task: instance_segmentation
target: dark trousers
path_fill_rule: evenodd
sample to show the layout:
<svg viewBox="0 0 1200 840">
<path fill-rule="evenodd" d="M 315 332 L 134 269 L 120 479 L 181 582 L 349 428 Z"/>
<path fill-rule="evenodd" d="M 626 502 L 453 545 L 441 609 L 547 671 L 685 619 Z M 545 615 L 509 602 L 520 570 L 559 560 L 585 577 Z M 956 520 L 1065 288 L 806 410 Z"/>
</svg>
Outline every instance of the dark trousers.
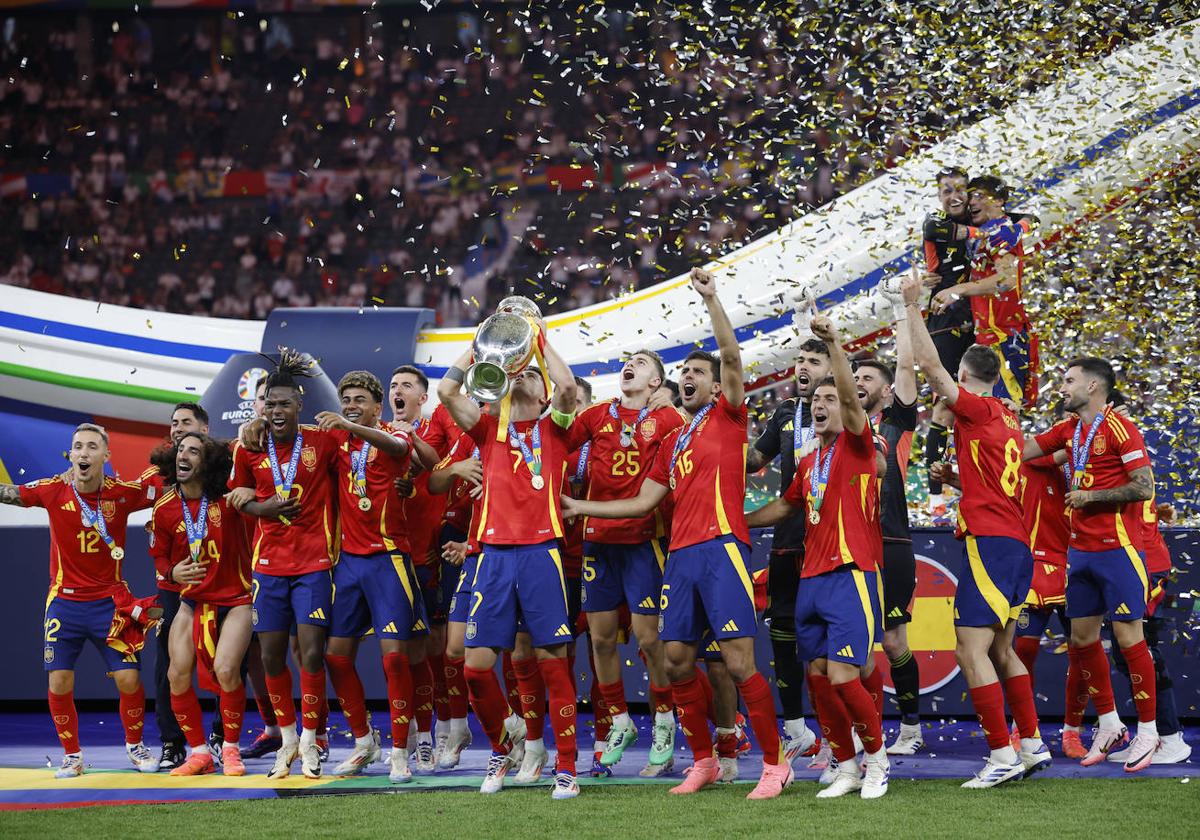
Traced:
<svg viewBox="0 0 1200 840">
<path fill-rule="evenodd" d="M 157 652 L 155 663 L 155 714 L 162 745 L 173 744 L 182 748 L 185 744 L 185 738 L 172 710 L 170 686 L 168 677 L 170 628 L 180 606 L 180 596 L 178 592 L 168 591 L 160 588 L 158 592 L 160 605 L 163 609 L 163 614 L 156 638 Z"/>
</svg>

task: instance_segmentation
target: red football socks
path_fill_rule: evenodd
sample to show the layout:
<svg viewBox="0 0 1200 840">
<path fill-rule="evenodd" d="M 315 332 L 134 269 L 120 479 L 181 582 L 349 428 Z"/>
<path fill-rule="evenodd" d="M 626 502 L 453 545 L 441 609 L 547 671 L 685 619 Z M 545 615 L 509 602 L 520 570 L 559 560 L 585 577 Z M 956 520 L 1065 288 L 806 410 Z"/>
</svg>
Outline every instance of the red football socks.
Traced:
<svg viewBox="0 0 1200 840">
<path fill-rule="evenodd" d="M 224 742 L 231 744 L 238 744 L 240 740 L 246 703 L 246 686 L 244 682 L 240 682 L 237 688 L 230 691 L 221 691 L 219 697 L 219 712 L 221 716 Z"/>
<path fill-rule="evenodd" d="M 508 712 L 508 703 L 493 669 L 479 670 L 466 666 L 464 672 L 469 692 L 470 704 L 491 744 L 493 752 L 505 754 L 509 753 L 509 744 L 505 736 L 504 722 Z"/>
<path fill-rule="evenodd" d="M 833 686 L 847 714 L 853 730 L 858 732 L 865 753 L 876 753 L 884 746 L 878 705 L 860 679 L 850 681 Z M 877 668 L 874 673 L 879 673 Z"/>
<path fill-rule="evenodd" d="M 370 731 L 369 720 L 365 703 L 364 688 L 355 667 L 354 661 L 350 656 L 326 654 L 325 659 L 329 674 L 348 726 L 355 738 L 365 737 Z"/>
<path fill-rule="evenodd" d="M 514 660 L 513 665 L 520 693 L 519 701 L 522 715 L 526 723 L 528 740 L 537 740 L 543 738 L 547 695 L 547 685 L 539 668 L 538 660 L 534 657 L 520 660 Z"/>
<path fill-rule="evenodd" d="M 713 689 L 706 672 L 697 665 L 695 668 L 695 673 L 699 689 L 702 693 L 704 700 L 704 709 L 706 717 L 715 727 L 717 724 L 717 718 L 714 693 Z M 672 684 L 672 692 L 674 696 L 675 688 Z"/>
<path fill-rule="evenodd" d="M 997 750 L 1009 746 L 1009 735 L 1004 712 L 1004 697 L 999 681 L 978 687 L 970 688 L 971 699 L 990 750 Z"/>
<path fill-rule="evenodd" d="M 608 710 L 608 703 L 601 692 L 599 684 L 593 676 L 589 695 L 594 713 L 595 733 L 596 742 L 607 742 L 611 731 L 612 717 Z M 594 667 L 592 673 L 595 674 Z"/>
<path fill-rule="evenodd" d="M 761 673 L 755 672 L 750 678 L 737 685 L 748 711 L 748 717 L 752 731 L 762 751 L 764 764 L 772 765 L 782 763 L 783 753 L 774 701 L 769 685 Z"/>
<path fill-rule="evenodd" d="M 206 741 L 201 708 L 194 688 L 190 686 L 184 694 L 171 694 L 171 707 L 177 721 L 190 747 L 195 748 L 205 745 Z M 136 743 L 135 740 L 128 743 Z"/>
<path fill-rule="evenodd" d="M 1021 738 L 1040 738 L 1037 714 L 1031 676 L 1027 674 L 1004 680 L 1003 691 L 1006 699 Z"/>
<path fill-rule="evenodd" d="M 1112 689 L 1109 660 L 1099 639 L 1092 644 L 1079 648 L 1081 671 L 1081 677 L 1089 698 L 1093 703 L 1097 713 L 1101 715 L 1115 710 L 1115 703 Z"/>
<path fill-rule="evenodd" d="M 429 654 L 429 660 L 433 675 L 433 697 L 435 714 L 439 722 L 448 722 L 451 717 L 445 670 L 445 653 Z"/>
<path fill-rule="evenodd" d="M 619 714 L 628 714 L 628 710 L 625 695 L 625 690 L 621 679 L 613 683 L 599 685 L 599 692 L 610 718 Z"/>
<path fill-rule="evenodd" d="M 415 664 L 410 661 L 410 669 L 413 679 L 415 703 L 414 715 L 417 722 L 417 728 L 419 732 L 431 732 L 433 713 L 433 674 L 428 658 L 420 662 Z"/>
<path fill-rule="evenodd" d="M 1081 655 L 1079 649 L 1075 647 L 1068 647 L 1068 668 L 1065 685 L 1064 726 L 1082 727 L 1082 719 L 1087 707 L 1088 699 L 1087 689 L 1082 680 L 1082 672 Z"/>
<path fill-rule="evenodd" d="M 446 656 L 444 667 L 449 707 L 450 719 L 462 719 L 467 717 L 468 711 L 468 692 L 464 672 L 464 658 L 456 659 Z"/>
<path fill-rule="evenodd" d="M 520 697 L 520 689 L 517 682 L 517 678 L 513 663 L 511 651 L 505 651 L 502 655 L 502 671 L 504 683 L 504 688 L 510 708 L 514 713 L 520 714 L 521 710 Z"/>
<path fill-rule="evenodd" d="M 81 751 L 78 735 L 79 731 L 77 712 L 73 697 L 73 691 L 62 694 L 56 694 L 52 691 L 48 691 L 49 708 L 56 732 L 66 754 L 77 753 Z"/>
<path fill-rule="evenodd" d="M 383 665 L 386 678 L 392 739 L 394 747 L 403 749 L 407 747 L 414 697 L 411 668 L 406 654 L 395 652 L 383 655 Z"/>
<path fill-rule="evenodd" d="M 308 672 L 302 668 L 300 672 L 301 692 L 301 714 L 302 728 L 306 730 L 321 731 L 322 715 L 323 708 L 327 718 L 327 706 L 325 702 L 326 686 L 326 670 L 322 667 L 318 672 Z"/>
<path fill-rule="evenodd" d="M 1128 667 L 1132 693 L 1140 723 L 1155 722 L 1157 713 L 1156 678 L 1154 663 L 1146 641 L 1144 639 L 1129 647 L 1120 649 Z"/>
<path fill-rule="evenodd" d="M 1017 636 L 1014 640 L 1014 650 L 1031 677 L 1033 676 L 1035 663 L 1040 649 L 1040 638 L 1031 636 Z"/>
<path fill-rule="evenodd" d="M 810 673 L 808 681 L 812 699 L 823 736 L 828 741 L 832 754 L 839 762 L 853 760 L 855 754 L 851 732 L 852 725 L 850 715 L 841 698 L 825 674 Z"/>
<path fill-rule="evenodd" d="M 688 680 L 672 683 L 674 701 L 679 713 L 680 723 L 693 755 L 693 762 L 713 757 L 713 745 L 712 736 L 708 726 L 709 718 L 706 709 L 705 693 L 702 686 L 707 684 L 707 679 L 693 675 Z"/>
<path fill-rule="evenodd" d="M 556 747 L 556 772 L 575 774 L 577 756 L 576 697 L 570 667 L 566 658 L 550 658 L 537 661 L 549 700 Z"/>
<path fill-rule="evenodd" d="M 884 708 L 884 684 L 882 671 L 879 667 L 875 667 L 867 677 L 861 679 L 861 683 L 869 694 L 872 701 L 875 705 L 878 717 L 882 720 Z"/>
<path fill-rule="evenodd" d="M 655 713 L 670 713 L 673 709 L 673 701 L 672 692 L 669 686 L 665 687 L 660 687 L 650 684 L 650 691 L 651 702 Z"/>
<path fill-rule="evenodd" d="M 265 678 L 269 697 L 279 727 L 294 727 L 296 720 L 296 713 L 293 695 L 292 678 L 290 669 L 284 668 L 279 674 L 274 676 L 267 674 Z"/>
<path fill-rule="evenodd" d="M 140 682 L 133 692 L 127 693 L 119 693 L 119 710 L 127 744 L 136 744 L 142 742 L 144 725 L 145 707 L 145 694 L 144 687 Z M 203 744 L 203 734 L 200 740 Z"/>
</svg>

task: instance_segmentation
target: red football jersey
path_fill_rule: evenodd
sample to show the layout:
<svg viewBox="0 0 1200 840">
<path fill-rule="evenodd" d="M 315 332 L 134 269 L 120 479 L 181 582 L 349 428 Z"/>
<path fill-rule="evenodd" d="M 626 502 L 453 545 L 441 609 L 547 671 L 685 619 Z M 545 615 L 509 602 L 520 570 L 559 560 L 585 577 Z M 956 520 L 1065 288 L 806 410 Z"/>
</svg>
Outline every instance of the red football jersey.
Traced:
<svg viewBox="0 0 1200 840">
<path fill-rule="evenodd" d="M 1019 499 L 1023 474 L 1022 458 L 1023 438 L 1017 418 L 1002 402 L 990 396 L 982 397 L 960 388 L 952 410 L 956 417 L 954 436 L 962 494 L 959 504 L 956 537 L 961 538 L 967 535 L 1012 537 L 1028 544 L 1029 537 Z"/>
<path fill-rule="evenodd" d="M 567 577 L 578 578 L 582 572 L 583 544 L 585 538 L 584 525 L 584 517 L 577 517 L 564 523 L 564 535 L 561 542 L 564 573 Z M 574 498 L 588 498 L 590 481 L 589 476 L 592 468 L 589 448 L 589 456 L 580 470 L 582 450 L 572 453 L 564 465 L 564 492 Z"/>
<path fill-rule="evenodd" d="M 674 469 L 675 487 L 672 491 L 674 507 L 671 523 L 670 550 L 682 548 L 730 534 L 749 545 L 749 534 L 744 515 L 748 413 L 746 405 L 732 406 L 722 394 L 694 431 L 691 441 L 675 460 Z M 690 425 L 690 419 L 667 435 L 661 443 L 656 460 L 647 478 L 669 487 L 672 474 L 672 456 L 676 441 Z"/>
<path fill-rule="evenodd" d="M 1172 564 L 1170 553 L 1162 533 L 1159 529 L 1159 521 L 1155 499 L 1142 503 L 1142 543 L 1147 571 L 1151 574 L 1162 574 L 1170 571 Z"/>
<path fill-rule="evenodd" d="M 649 414 L 633 429 L 640 410 L 621 407 L 618 400 L 592 405 L 578 415 L 571 427 L 569 447 L 573 452 L 590 440 L 588 499 L 602 501 L 631 498 L 638 495 L 643 481 L 666 435 L 683 425 L 682 417 L 672 408 L 664 408 Z M 644 518 L 619 520 L 588 518 L 584 525 L 584 537 L 590 541 L 612 544 L 637 544 L 665 535 L 666 529 L 657 510 Z M 623 427 L 630 445 L 621 445 Z M 618 420 L 612 417 L 612 406 L 617 410 Z"/>
<path fill-rule="evenodd" d="M 806 521 L 803 562 L 800 570 L 801 578 L 814 577 L 850 564 L 863 571 L 874 572 L 882 564 L 883 540 L 880 519 L 879 491 L 880 483 L 877 479 L 875 438 L 870 423 L 866 423 L 858 435 L 844 429 L 836 439 L 824 497 L 819 509 L 819 521 L 815 524 L 809 518 L 812 506 L 810 496 L 818 453 L 827 457 L 827 450 L 812 451 L 803 457 L 783 498 L 792 506 L 803 510 Z"/>
<path fill-rule="evenodd" d="M 235 606 L 251 603 L 251 581 L 252 577 L 250 547 L 242 516 L 222 498 L 210 502 L 207 511 L 207 533 L 197 557 L 206 568 L 206 577 L 199 582 L 182 588 L 182 596 L 198 602 L 222 606 Z M 190 552 L 182 509 L 183 501 L 176 488 L 167 491 L 153 507 L 150 551 L 157 569 L 165 570 L 168 581 L 170 569 L 189 558 Z M 186 501 L 194 523 L 199 515 L 200 499 Z"/>
<path fill-rule="evenodd" d="M 446 495 L 447 501 L 443 521 L 464 532 L 469 532 L 474 501 L 469 492 L 472 485 L 461 479 L 455 479 Z M 478 456 L 478 447 L 470 437 L 463 435 L 458 438 L 451 447 L 448 453 L 437 466 L 436 469 L 445 469 L 453 464 Z"/>
<path fill-rule="evenodd" d="M 332 430 L 332 434 L 338 439 L 336 474 L 342 550 L 348 553 L 364 556 L 383 552 L 410 552 L 407 536 L 404 528 L 391 528 L 395 518 L 389 515 L 389 508 L 402 506 L 394 485 L 394 480 L 407 472 L 411 459 L 410 452 L 399 458 L 380 453 L 374 446 L 369 451 L 365 473 L 367 496 L 371 504 L 365 512 L 360 507 L 360 497 L 355 484 L 351 455 L 362 450 L 364 442 L 342 430 Z M 396 437 L 407 441 L 408 436 L 386 427 Z"/>
<path fill-rule="evenodd" d="M 1013 288 L 1000 294 L 970 297 L 977 342 L 985 344 L 995 344 L 1011 333 L 1029 328 L 1028 316 L 1022 303 L 1024 255 L 1022 237 L 1026 227 L 1021 223 L 1005 218 L 987 221 L 978 229 L 980 238 L 972 247 L 971 281 L 979 281 L 995 273 L 995 261 L 1001 257 L 1010 254 L 1016 257 L 1016 282 Z"/>
<path fill-rule="evenodd" d="M 1051 454 L 1025 463 L 1022 502 L 1031 551 L 1034 561 L 1047 563 L 1057 566 L 1065 566 L 1069 533 L 1069 520 L 1065 506 L 1066 480 L 1062 466 L 1055 464 Z"/>
<path fill-rule="evenodd" d="M 41 507 L 47 509 L 51 536 L 49 596 L 75 601 L 90 601 L 110 597 L 127 588 L 121 572 L 121 561 L 112 557 L 108 546 L 94 526 L 86 526 L 71 483 L 57 476 L 24 484 L 19 490 L 21 502 L 25 507 Z M 107 532 L 117 546 L 124 550 L 126 541 L 127 517 L 132 512 L 149 507 L 152 503 L 140 485 L 105 476 L 100 491 L 80 495 L 92 511 L 100 510 Z"/>
<path fill-rule="evenodd" d="M 463 434 L 443 404 L 438 404 L 428 419 L 423 418 L 417 422 L 417 430 L 423 440 L 435 450 L 440 458 L 444 458 L 455 441 Z"/>
<path fill-rule="evenodd" d="M 140 475 L 137 482 L 145 494 L 147 499 L 153 502 L 162 498 L 167 490 L 164 479 L 155 466 L 150 466 Z M 157 587 L 163 591 L 180 592 L 181 587 L 170 580 L 166 573 L 170 567 L 163 567 L 151 551 L 151 558 L 155 560 L 155 574 Z"/>
<path fill-rule="evenodd" d="M 1111 489 L 1126 484 L 1131 473 L 1137 469 L 1151 465 L 1141 433 L 1132 422 L 1105 407 L 1105 415 L 1093 439 L 1080 489 L 1091 490 Z M 1084 551 L 1098 552 L 1131 545 L 1140 550 L 1142 546 L 1142 503 L 1092 505 L 1071 511 L 1070 547 Z M 1059 423 L 1035 439 L 1043 452 L 1050 453 L 1065 448 L 1068 454 L 1068 463 L 1074 465 L 1073 436 L 1079 418 L 1073 417 Z M 1086 441 L 1089 429 L 1085 426 L 1080 433 L 1081 445 Z"/>
<path fill-rule="evenodd" d="M 413 493 L 402 500 L 403 511 L 413 563 L 418 566 L 428 565 L 440 558 L 438 540 L 442 519 L 448 499 L 444 494 L 430 494 L 428 488 L 429 470 L 423 470 L 413 481 Z M 417 423 L 417 434 L 443 458 L 448 450 L 453 442 L 443 425 L 436 421 L 423 419 Z M 433 416 L 437 417 L 439 413 L 435 411 Z M 441 413 L 448 417 L 448 412 Z"/>
<path fill-rule="evenodd" d="M 536 422 L 540 432 L 542 489 L 533 488 L 531 471 L 526 464 L 521 450 L 505 429 L 497 441 L 498 417 L 484 413 L 467 435 L 480 447 L 484 472 L 484 493 L 479 515 L 473 525 L 477 541 L 482 544 L 507 545 L 533 545 L 564 536 L 560 506 L 568 432 L 559 426 L 547 414 L 536 421 L 514 422 L 515 428 L 533 455 L 532 430 Z"/>
<path fill-rule="evenodd" d="M 300 499 L 301 514 L 288 524 L 272 519 L 260 519 L 252 553 L 254 571 L 277 576 L 298 576 L 330 568 L 335 558 L 337 535 L 336 498 L 332 482 L 338 456 L 339 438 L 333 432 L 321 430 L 314 426 L 302 425 L 300 431 L 303 437 L 301 452 L 291 490 L 291 497 Z M 250 452 L 238 444 L 234 450 L 234 467 L 229 487 L 255 487 L 257 500 L 264 501 L 274 496 L 276 492 L 268 454 L 264 452 Z M 293 443 L 277 444 L 277 456 L 281 474 L 286 472 L 293 450 Z"/>
</svg>

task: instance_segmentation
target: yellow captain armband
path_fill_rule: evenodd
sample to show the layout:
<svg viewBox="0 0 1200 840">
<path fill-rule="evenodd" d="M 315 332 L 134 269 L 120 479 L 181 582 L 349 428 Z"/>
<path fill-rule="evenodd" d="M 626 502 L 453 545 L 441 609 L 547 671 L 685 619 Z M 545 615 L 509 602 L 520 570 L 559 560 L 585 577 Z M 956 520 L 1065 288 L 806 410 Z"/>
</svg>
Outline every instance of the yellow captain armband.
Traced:
<svg viewBox="0 0 1200 840">
<path fill-rule="evenodd" d="M 552 406 L 550 410 L 550 417 L 554 423 L 564 429 L 569 429 L 577 414 L 560 412 Z"/>
</svg>

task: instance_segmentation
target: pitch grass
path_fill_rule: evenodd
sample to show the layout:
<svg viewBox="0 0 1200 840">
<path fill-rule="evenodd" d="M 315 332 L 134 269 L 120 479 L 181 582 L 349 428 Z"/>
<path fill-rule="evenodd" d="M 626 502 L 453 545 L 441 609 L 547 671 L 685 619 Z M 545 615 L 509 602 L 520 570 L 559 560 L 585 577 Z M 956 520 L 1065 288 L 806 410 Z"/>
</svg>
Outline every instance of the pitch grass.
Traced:
<svg viewBox="0 0 1200 840">
<path fill-rule="evenodd" d="M 302 797 L 278 800 L 238 801 L 0 813 L 0 837 L 14 838 L 189 838 L 198 836 L 268 838 L 384 838 L 533 837 L 620 840 L 727 837 L 786 837 L 810 833 L 829 838 L 988 838 L 1026 835 L 1055 838 L 1098 837 L 1133 828 L 1139 836 L 1157 838 L 1196 837 L 1200 790 L 1197 780 L 1131 779 L 1112 780 L 1038 780 L 989 791 L 962 791 L 956 781 L 897 781 L 884 799 L 868 803 L 855 796 L 831 801 L 815 800 L 816 783 L 796 783 L 778 801 L 746 802 L 749 785 L 724 786 L 690 797 L 671 797 L 664 786 L 588 786 L 574 802 L 552 802 L 547 788 L 509 790 L 492 797 L 456 792 Z"/>
</svg>

